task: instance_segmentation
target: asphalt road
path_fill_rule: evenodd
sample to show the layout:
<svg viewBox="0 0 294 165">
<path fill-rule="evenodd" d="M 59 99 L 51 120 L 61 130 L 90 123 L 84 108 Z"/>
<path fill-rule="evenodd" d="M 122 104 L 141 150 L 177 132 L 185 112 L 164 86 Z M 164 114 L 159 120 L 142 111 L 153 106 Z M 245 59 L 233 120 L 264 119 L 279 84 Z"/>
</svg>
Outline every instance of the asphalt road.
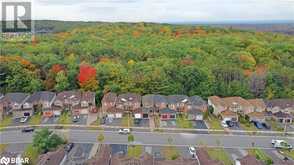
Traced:
<svg viewBox="0 0 294 165">
<path fill-rule="evenodd" d="M 135 142 L 134 143 L 146 145 L 169 145 L 169 141 L 173 145 L 179 146 L 196 145 L 201 145 L 211 147 L 239 148 L 248 148 L 252 147 L 252 143 L 254 143 L 254 147 L 257 147 L 265 149 L 271 149 L 272 147 L 271 143 L 270 143 L 272 139 L 283 139 L 287 140 L 290 144 L 294 145 L 294 137 L 282 137 L 260 136 L 238 135 L 197 134 L 183 133 L 169 133 L 147 132 L 132 132 L 135 138 Z M 77 143 L 92 143 L 97 142 L 97 136 L 101 133 L 103 133 L 105 137 L 104 143 L 117 144 L 128 144 L 127 135 L 120 135 L 115 131 L 109 131 L 87 130 L 54 130 L 55 132 L 60 133 L 66 133 L 69 138 L 69 141 Z M 28 143 L 32 142 L 33 133 L 22 133 L 21 130 L 8 130 L 0 132 L 0 143 Z"/>
</svg>

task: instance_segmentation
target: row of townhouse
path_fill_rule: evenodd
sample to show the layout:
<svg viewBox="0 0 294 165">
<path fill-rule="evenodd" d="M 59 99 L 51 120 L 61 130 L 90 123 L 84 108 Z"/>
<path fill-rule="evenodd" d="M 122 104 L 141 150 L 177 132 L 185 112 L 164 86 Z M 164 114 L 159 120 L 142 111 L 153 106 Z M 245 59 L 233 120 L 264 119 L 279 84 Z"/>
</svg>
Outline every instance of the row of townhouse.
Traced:
<svg viewBox="0 0 294 165">
<path fill-rule="evenodd" d="M 85 114 L 96 111 L 95 104 L 95 92 L 68 91 L 57 93 L 46 91 L 39 91 L 32 94 L 22 93 L 7 93 L 5 96 L 1 94 L 0 101 L 0 119 L 2 119 L 4 115 L 12 114 L 14 118 L 19 118 L 27 116 L 31 116 L 37 111 L 41 111 L 44 117 L 49 117 L 56 116 L 60 115 L 63 110 L 70 110 L 73 115 Z"/>
<path fill-rule="evenodd" d="M 143 118 L 149 118 L 149 116 L 155 113 L 159 113 L 162 120 L 176 119 L 177 114 L 184 113 L 188 115 L 189 120 L 203 120 L 203 112 L 207 111 L 207 103 L 201 97 L 197 96 L 193 96 L 189 97 L 184 95 L 171 95 L 167 96 L 152 94 L 142 96 L 138 94 L 132 93 L 126 93 L 118 95 L 115 93 L 108 93 L 103 96 L 102 102 L 102 107 L 101 109 L 103 113 L 112 118 L 121 118 L 123 114 L 131 112 L 135 116 L 133 117 L 138 119 Z"/>
<path fill-rule="evenodd" d="M 217 116 L 221 116 L 223 118 L 229 118 L 233 120 L 238 121 L 238 114 L 243 116 L 247 115 L 251 121 L 264 121 L 267 117 L 273 118 L 278 121 L 282 123 L 292 123 L 294 111 L 294 99 L 275 99 L 271 100 L 255 99 L 249 99 L 247 100 L 241 97 L 229 97 L 221 98 L 217 96 L 212 96 L 208 98 L 208 105 L 213 108 L 213 114 Z"/>
</svg>

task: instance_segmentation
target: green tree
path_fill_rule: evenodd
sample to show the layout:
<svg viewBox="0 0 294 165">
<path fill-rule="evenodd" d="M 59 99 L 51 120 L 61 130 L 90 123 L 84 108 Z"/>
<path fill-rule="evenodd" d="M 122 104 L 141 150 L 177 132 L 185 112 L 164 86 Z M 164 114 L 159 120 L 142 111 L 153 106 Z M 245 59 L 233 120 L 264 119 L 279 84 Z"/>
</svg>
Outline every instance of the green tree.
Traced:
<svg viewBox="0 0 294 165">
<path fill-rule="evenodd" d="M 52 131 L 48 131 L 50 130 L 46 128 L 44 129 L 39 130 L 41 131 L 37 131 L 33 137 L 33 146 L 37 148 L 38 150 L 42 152 L 46 152 L 50 150 L 54 149 L 60 145 L 65 143 L 65 141 L 60 137 L 56 134 L 55 135 Z"/>
<path fill-rule="evenodd" d="M 97 138 L 97 139 L 99 143 L 103 143 L 103 142 L 105 138 L 103 134 L 101 133 L 100 133 Z"/>
<path fill-rule="evenodd" d="M 134 139 L 134 135 L 130 134 L 128 136 L 128 141 L 129 143 L 134 142 L 135 138 Z"/>
<path fill-rule="evenodd" d="M 61 72 L 58 72 L 55 79 L 56 83 L 54 89 L 59 92 L 62 91 L 66 90 L 70 86 L 67 76 L 66 76 L 64 71 L 59 71 Z"/>
</svg>

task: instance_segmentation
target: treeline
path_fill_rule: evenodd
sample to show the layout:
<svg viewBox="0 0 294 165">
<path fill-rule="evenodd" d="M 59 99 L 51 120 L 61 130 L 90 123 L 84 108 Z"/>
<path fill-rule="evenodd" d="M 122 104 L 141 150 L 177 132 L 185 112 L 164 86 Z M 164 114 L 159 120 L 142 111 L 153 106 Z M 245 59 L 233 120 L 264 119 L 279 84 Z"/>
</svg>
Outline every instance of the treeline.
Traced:
<svg viewBox="0 0 294 165">
<path fill-rule="evenodd" d="M 32 92 L 38 90 L 60 91 L 64 90 L 77 89 L 96 91 L 98 98 L 104 93 L 109 91 L 118 92 L 136 92 L 141 94 L 154 93 L 167 95 L 172 94 L 200 95 L 204 98 L 211 95 L 228 96 L 241 96 L 245 98 L 261 97 L 266 98 L 294 98 L 294 37 L 280 34 L 240 31 L 217 28 L 193 26 L 139 23 L 135 24 L 119 23 L 101 23 L 99 24 L 77 28 L 68 31 L 36 36 L 31 43 L 1 42 L 1 92 L 11 92 L 15 91 Z"/>
</svg>

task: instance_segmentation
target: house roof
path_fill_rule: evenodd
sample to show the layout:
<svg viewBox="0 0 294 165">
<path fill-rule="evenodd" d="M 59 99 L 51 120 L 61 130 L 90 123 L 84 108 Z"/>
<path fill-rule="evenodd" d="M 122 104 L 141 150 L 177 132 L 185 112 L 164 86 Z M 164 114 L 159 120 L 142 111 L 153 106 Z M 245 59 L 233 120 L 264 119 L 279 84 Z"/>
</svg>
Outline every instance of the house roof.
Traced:
<svg viewBox="0 0 294 165">
<path fill-rule="evenodd" d="M 95 101 L 95 92 L 85 91 L 87 92 L 82 92 L 82 94 L 81 101 L 92 102 L 94 99 Z"/>
<path fill-rule="evenodd" d="M 237 104 L 241 106 L 242 108 L 246 108 L 251 107 L 253 106 L 246 100 L 241 97 L 226 97 L 221 99 L 226 103 L 224 104 L 228 107 L 229 107 L 235 104 Z"/>
<path fill-rule="evenodd" d="M 205 105 L 203 106 L 207 105 L 206 101 L 205 101 L 199 96 L 192 96 L 188 98 L 188 100 L 187 104 L 192 105 L 198 106 L 202 106 Z"/>
<path fill-rule="evenodd" d="M 167 100 L 169 104 L 175 104 L 183 102 L 184 103 L 188 101 L 188 96 L 184 95 L 169 95 L 168 97 L 167 95 Z"/>
<path fill-rule="evenodd" d="M 198 160 L 185 158 L 181 157 L 176 158 L 178 159 L 172 160 L 159 160 L 155 161 L 155 165 L 199 165 L 197 161 Z"/>
<path fill-rule="evenodd" d="M 167 97 L 162 95 L 154 95 L 154 102 L 155 104 L 162 103 L 167 103 Z"/>
<path fill-rule="evenodd" d="M 176 113 L 176 111 L 169 108 L 166 108 L 162 109 L 158 112 L 161 114 L 172 113 Z"/>
<path fill-rule="evenodd" d="M 26 93 L 7 93 L 5 96 L 5 100 L 9 102 L 15 102 L 19 104 L 20 104 L 30 95 Z"/>
<path fill-rule="evenodd" d="M 294 109 L 294 99 L 274 99 L 272 100 L 266 100 L 265 102 L 267 107 L 271 108 L 274 107 L 278 107 L 282 109 L 290 108 Z"/>
<path fill-rule="evenodd" d="M 99 150 L 97 154 L 92 159 L 88 160 L 86 164 L 89 165 L 101 165 L 105 164 L 109 165 L 111 156 L 111 147 L 108 145 L 103 144 L 103 146 L 102 144 L 100 148 L 99 146 Z"/>
<path fill-rule="evenodd" d="M 256 108 L 261 109 L 266 109 L 266 106 L 264 101 L 262 100 L 264 99 L 248 99 L 248 102 L 253 106 Z"/>
<path fill-rule="evenodd" d="M 226 110 L 221 112 L 221 116 L 237 116 L 237 113 L 233 112 L 229 110 Z"/>
<path fill-rule="evenodd" d="M 65 151 L 64 151 L 63 147 L 61 147 L 57 150 L 52 152 L 49 152 L 45 154 L 40 155 L 38 161 L 37 165 L 45 165 L 60 164 L 63 159 L 65 155 Z"/>
<path fill-rule="evenodd" d="M 248 117 L 253 117 L 262 119 L 265 118 L 265 114 L 262 112 L 252 112 L 246 115 L 250 116 Z"/>
<path fill-rule="evenodd" d="M 119 109 L 115 107 L 112 107 L 106 110 L 108 111 L 106 112 L 111 113 L 121 113 L 124 111 L 121 109 Z"/>
<path fill-rule="evenodd" d="M 111 164 L 109 165 L 154 165 L 153 162 L 153 157 L 150 155 L 146 153 L 142 154 L 139 158 L 130 157 L 122 154 L 116 154 L 112 157 Z"/>
<path fill-rule="evenodd" d="M 117 98 L 117 94 L 116 93 L 108 92 L 110 93 L 106 93 L 103 97 L 102 102 L 116 102 Z"/>
<path fill-rule="evenodd" d="M 119 103 L 130 102 L 134 103 L 137 102 L 141 102 L 141 98 L 142 99 L 140 95 L 135 93 L 123 93 L 125 94 L 120 94 L 118 97 L 118 101 Z"/>
<path fill-rule="evenodd" d="M 40 92 L 35 92 L 25 101 L 28 103 L 30 103 L 42 101 L 48 101 L 48 102 L 52 101 L 52 100 L 55 96 L 56 94 L 54 92 L 44 91 L 38 91 Z"/>
<path fill-rule="evenodd" d="M 237 160 L 239 160 L 241 165 L 266 165 L 261 161 L 257 160 L 254 156 L 250 155 L 248 155 L 240 159 Z"/>
<path fill-rule="evenodd" d="M 201 165 L 223 165 L 223 163 L 219 161 L 211 159 L 208 154 L 206 150 L 202 148 L 200 148 L 196 150 L 196 153 L 198 157 L 199 161 Z"/>
<path fill-rule="evenodd" d="M 210 96 L 209 98 L 208 96 L 208 101 L 209 99 L 211 103 L 217 106 L 227 107 L 226 106 L 225 102 L 219 97 L 217 96 Z"/>
<path fill-rule="evenodd" d="M 150 94 L 142 96 L 142 102 L 143 106 L 146 105 L 154 105 L 154 96 L 156 95 Z"/>
<path fill-rule="evenodd" d="M 64 91 L 57 94 L 56 99 L 57 100 L 59 100 L 63 102 L 67 99 L 75 100 L 80 101 L 81 99 L 81 93 L 80 91 L 76 91 L 72 90 L 73 91 Z"/>
<path fill-rule="evenodd" d="M 275 117 L 282 118 L 290 118 L 294 117 L 290 114 L 279 111 L 280 112 L 277 112 L 273 114 Z"/>
</svg>

